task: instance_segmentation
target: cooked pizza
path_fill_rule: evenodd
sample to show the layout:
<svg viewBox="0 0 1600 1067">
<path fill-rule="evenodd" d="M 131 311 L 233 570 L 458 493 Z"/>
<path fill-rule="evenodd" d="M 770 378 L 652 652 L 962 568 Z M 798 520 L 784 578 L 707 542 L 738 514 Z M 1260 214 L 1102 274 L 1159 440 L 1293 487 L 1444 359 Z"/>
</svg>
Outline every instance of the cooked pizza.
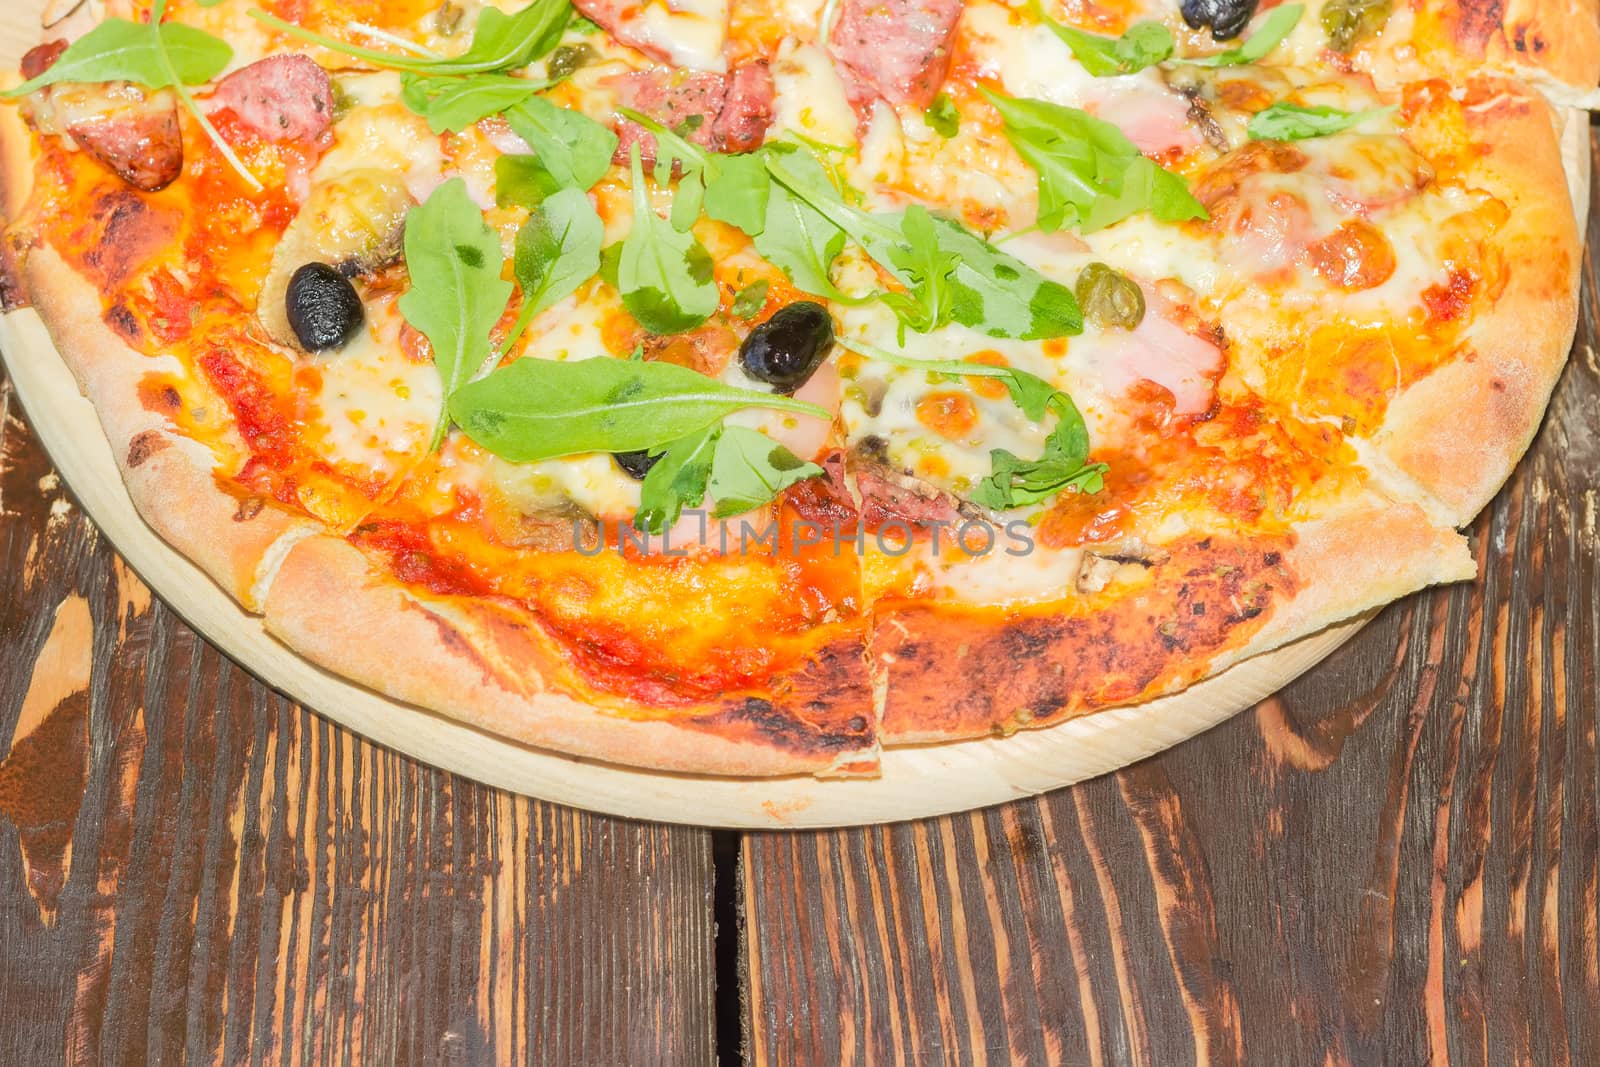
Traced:
<svg viewBox="0 0 1600 1067">
<path fill-rule="evenodd" d="M 1572 107 L 1600 78 L 1600 20 L 1594 0 L 779 0 L 69 0 L 46 5 L 43 32 L 3 96 L 4 299 L 37 309 L 97 413 L 145 520 L 305 659 L 394 698 L 530 745 L 578 757 L 691 774 L 871 776 L 885 747 L 1002 736 L 1153 699 L 1433 583 L 1471 579 L 1475 558 L 1461 530 L 1497 491 L 1535 432 L 1574 335 L 1584 172 L 1561 148 L 1587 125 Z"/>
</svg>

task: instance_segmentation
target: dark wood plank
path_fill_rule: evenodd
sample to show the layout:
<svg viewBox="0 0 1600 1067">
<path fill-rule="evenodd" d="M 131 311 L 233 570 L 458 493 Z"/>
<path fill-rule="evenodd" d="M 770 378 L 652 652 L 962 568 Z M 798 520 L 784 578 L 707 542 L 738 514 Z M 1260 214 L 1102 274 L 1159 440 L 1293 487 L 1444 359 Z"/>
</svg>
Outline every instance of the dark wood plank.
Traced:
<svg viewBox="0 0 1600 1067">
<path fill-rule="evenodd" d="M 0 378 L 0 802 L 0 1064 L 107 1063 L 708 1063 L 714 1060 L 712 861 L 708 833 L 609 820 L 502 794 L 376 748 L 264 688 L 197 637 L 132 575 L 71 503 Z"/>
<path fill-rule="evenodd" d="M 1206 735 L 1126 770 L 1044 798 L 974 814 L 875 830 L 748 837 L 742 859 L 747 1042 L 754 1063 L 1475 1064 L 1592 1064 L 1600 1047 L 1596 724 L 1600 669 L 1600 335 L 1600 286 L 1589 263 L 1579 343 L 1532 456 L 1471 533 L 1482 573 L 1479 581 L 1427 592 L 1390 608 L 1339 654 L 1277 696 Z M 1596 191 L 1589 244 L 1600 250 L 1600 190 Z"/>
</svg>

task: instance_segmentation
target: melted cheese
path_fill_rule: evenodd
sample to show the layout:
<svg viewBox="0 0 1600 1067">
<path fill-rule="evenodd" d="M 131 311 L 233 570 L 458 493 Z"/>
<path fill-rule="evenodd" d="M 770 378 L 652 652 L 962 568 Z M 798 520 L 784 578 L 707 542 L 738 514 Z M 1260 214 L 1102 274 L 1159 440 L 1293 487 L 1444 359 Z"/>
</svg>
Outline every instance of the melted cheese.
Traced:
<svg viewBox="0 0 1600 1067">
<path fill-rule="evenodd" d="M 626 14 L 618 19 L 618 29 L 642 45 L 665 54 L 673 65 L 702 71 L 725 72 L 728 67 L 723 53 L 727 38 L 728 16 L 728 0 L 650 0 L 639 7 L 629 7 Z"/>
<path fill-rule="evenodd" d="M 357 465 L 365 477 L 391 478 L 404 472 L 426 450 L 444 402 L 437 367 L 413 362 L 402 353 L 396 339 L 399 328 L 397 317 L 380 313 L 380 319 L 340 352 L 311 358 L 321 380 L 314 399 L 317 414 L 311 428 L 325 447 L 327 458 L 337 465 Z"/>
<path fill-rule="evenodd" d="M 847 98 L 844 85 L 827 53 L 815 45 L 800 43 L 791 38 L 782 44 L 771 65 L 776 93 L 772 137 L 779 132 L 796 133 L 812 140 L 831 145 L 851 145 L 855 139 L 856 116 Z"/>
</svg>

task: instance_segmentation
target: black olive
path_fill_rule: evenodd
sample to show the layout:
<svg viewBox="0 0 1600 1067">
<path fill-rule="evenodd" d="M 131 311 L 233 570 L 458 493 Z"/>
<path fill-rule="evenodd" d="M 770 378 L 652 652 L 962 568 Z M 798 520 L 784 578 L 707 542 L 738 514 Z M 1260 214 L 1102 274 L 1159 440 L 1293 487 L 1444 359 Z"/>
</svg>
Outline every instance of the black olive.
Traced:
<svg viewBox="0 0 1600 1067">
<path fill-rule="evenodd" d="M 630 477 L 636 480 L 643 480 L 648 473 L 662 458 L 661 454 L 651 456 L 648 450 L 638 450 L 613 453 L 613 458 L 617 465 Z"/>
<path fill-rule="evenodd" d="M 1188 26 L 1197 29 L 1210 26 L 1214 40 L 1225 40 L 1239 35 L 1256 11 L 1258 0 L 1181 0 L 1181 13 Z"/>
<path fill-rule="evenodd" d="M 352 340 L 364 321 L 364 311 L 360 298 L 351 282 L 336 267 L 313 261 L 298 268 L 291 277 L 287 287 L 286 304 L 288 322 L 296 337 L 308 352 L 341 348 Z"/>
<path fill-rule="evenodd" d="M 752 330 L 741 346 L 739 356 L 742 367 L 750 377 L 777 386 L 780 393 L 792 393 L 804 384 L 819 367 L 834 342 L 833 323 L 828 311 L 816 302 L 803 301 L 787 305 Z"/>
</svg>

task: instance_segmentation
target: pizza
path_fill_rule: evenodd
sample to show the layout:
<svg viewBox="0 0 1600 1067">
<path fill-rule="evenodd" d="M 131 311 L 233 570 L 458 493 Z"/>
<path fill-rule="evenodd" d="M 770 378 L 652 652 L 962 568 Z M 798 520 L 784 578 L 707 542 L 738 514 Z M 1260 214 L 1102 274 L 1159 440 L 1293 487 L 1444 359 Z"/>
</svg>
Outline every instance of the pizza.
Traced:
<svg viewBox="0 0 1600 1067">
<path fill-rule="evenodd" d="M 1461 531 L 1503 482 L 1535 433 L 1575 332 L 1584 170 L 1569 148 L 1587 124 L 1574 107 L 1600 76 L 1600 20 L 1594 0 L 1014 0 L 83 0 L 53 3 L 0 108 L 6 222 L 1 293 L 39 313 L 95 409 L 143 518 L 308 661 L 402 701 L 547 751 L 652 769 L 712 775 L 874 775 L 884 748 L 1008 735 L 1164 695 L 1433 583 L 1471 579 L 1475 557 Z"/>
</svg>

